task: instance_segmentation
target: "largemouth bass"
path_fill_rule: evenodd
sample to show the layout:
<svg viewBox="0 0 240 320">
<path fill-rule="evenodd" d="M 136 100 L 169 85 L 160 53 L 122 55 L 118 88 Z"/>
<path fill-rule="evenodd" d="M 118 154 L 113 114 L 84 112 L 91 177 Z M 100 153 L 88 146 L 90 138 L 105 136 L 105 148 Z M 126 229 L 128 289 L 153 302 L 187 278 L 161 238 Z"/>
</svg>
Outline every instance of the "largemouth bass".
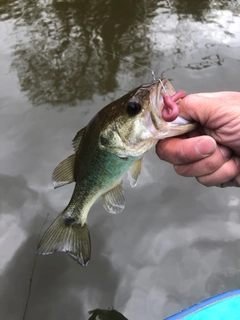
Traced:
<svg viewBox="0 0 240 320">
<path fill-rule="evenodd" d="M 169 97 L 178 96 L 171 85 L 165 78 L 153 83 L 143 85 L 133 90 L 122 97 L 106 106 L 95 115 L 88 125 L 77 133 L 72 143 L 75 152 L 57 166 L 52 175 L 52 180 L 55 188 L 71 183 L 76 182 L 70 202 L 64 210 L 54 221 L 44 234 L 39 244 L 37 253 L 42 255 L 51 254 L 57 251 L 65 252 L 83 266 L 87 266 L 91 255 L 91 246 L 87 218 L 89 210 L 98 197 L 102 197 L 104 208 L 111 213 L 121 212 L 125 206 L 125 200 L 122 185 L 122 178 L 128 170 L 130 183 L 133 188 L 136 184 L 141 170 L 143 155 L 156 144 L 158 140 L 186 133 L 194 129 L 195 125 L 180 117 L 170 122 L 163 121 L 162 114 L 164 103 L 163 97 L 166 92 Z"/>
</svg>

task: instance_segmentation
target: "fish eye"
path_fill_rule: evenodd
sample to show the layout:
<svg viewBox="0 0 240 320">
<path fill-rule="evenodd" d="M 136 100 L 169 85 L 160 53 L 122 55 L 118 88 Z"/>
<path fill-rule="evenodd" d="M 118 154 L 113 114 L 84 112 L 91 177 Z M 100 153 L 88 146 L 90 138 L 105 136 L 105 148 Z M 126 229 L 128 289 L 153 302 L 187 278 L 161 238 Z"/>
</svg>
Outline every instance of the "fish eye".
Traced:
<svg viewBox="0 0 240 320">
<path fill-rule="evenodd" d="M 142 107 L 141 108 L 141 104 L 137 101 L 130 101 L 127 103 L 126 110 L 128 114 L 129 115 L 131 116 L 136 115 L 140 112 Z"/>
</svg>

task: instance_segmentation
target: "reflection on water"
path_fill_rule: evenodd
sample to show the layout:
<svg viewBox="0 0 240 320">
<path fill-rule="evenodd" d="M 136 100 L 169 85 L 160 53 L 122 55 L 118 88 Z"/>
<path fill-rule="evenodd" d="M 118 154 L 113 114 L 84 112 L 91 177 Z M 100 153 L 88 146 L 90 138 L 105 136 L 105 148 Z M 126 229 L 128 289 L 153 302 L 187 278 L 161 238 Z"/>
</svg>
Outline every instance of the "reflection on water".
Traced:
<svg viewBox="0 0 240 320">
<path fill-rule="evenodd" d="M 131 70 L 128 81 L 131 86 L 131 80 L 146 74 L 146 70 L 134 64 L 122 64 L 116 55 L 150 68 L 154 58 L 153 49 L 154 43 L 149 35 L 149 28 L 158 14 L 159 9 L 168 15 L 168 24 L 180 30 L 179 36 L 184 38 L 187 34 L 186 42 L 192 41 L 196 47 L 195 40 L 189 38 L 188 32 L 182 25 L 174 26 L 175 12 L 177 13 L 177 21 L 183 21 L 189 17 L 196 21 L 207 21 L 211 19 L 207 14 L 211 8 L 229 8 L 229 1 L 198 1 L 186 0 L 182 1 L 176 0 L 172 2 L 172 9 L 169 8 L 166 1 L 148 1 L 144 0 L 136 1 L 132 0 L 116 1 L 112 0 L 90 1 L 40 1 L 37 6 L 35 1 L 18 0 L 20 1 L 3 1 L 0 5 L 1 19 L 16 19 L 16 34 L 20 33 L 15 44 L 13 66 L 17 71 L 22 90 L 27 92 L 29 99 L 36 105 L 47 102 L 53 104 L 66 103 L 72 105 L 78 100 L 84 100 L 91 99 L 94 94 L 105 94 L 116 91 L 118 84 L 118 73 L 126 73 L 126 68 Z M 156 40 L 163 45 L 157 47 L 161 56 L 169 45 L 165 43 L 166 39 L 171 39 L 172 33 L 166 38 L 167 27 L 161 20 L 155 22 L 154 28 L 163 34 Z M 176 44 L 175 52 L 180 55 L 184 48 Z"/>
<path fill-rule="evenodd" d="M 205 14 L 207 13 L 211 6 L 211 1 L 207 0 L 198 1 L 186 0 L 174 0 L 174 7 L 175 9 L 181 17 L 183 20 L 186 16 L 191 15 L 194 20 L 199 21 L 203 21 L 205 18 Z"/>
<path fill-rule="evenodd" d="M 22 90 L 27 91 L 29 98 L 35 105 L 47 102 L 54 104 L 59 103 L 65 103 L 74 104 L 76 100 L 91 99 L 95 93 L 105 94 L 114 91 L 117 86 L 117 73 L 120 68 L 121 61 L 113 55 L 120 55 L 123 59 L 131 52 L 131 61 L 143 65 L 150 65 L 149 58 L 141 53 L 147 50 L 151 50 L 149 39 L 146 37 L 147 27 L 157 5 L 155 1 L 148 1 L 147 7 L 144 0 L 138 2 L 126 0 L 117 2 L 113 0 L 109 1 L 102 0 L 100 1 L 55 1 L 47 5 L 43 3 L 36 6 L 26 1 L 17 2 L 10 5 L 5 5 L 5 10 L 8 11 L 9 17 L 13 16 L 18 18 L 16 26 L 26 33 L 25 40 L 18 41 L 15 46 L 13 66 L 17 69 Z M 22 7 L 20 16 L 16 15 L 17 9 L 9 10 L 17 5 Z M 135 71 L 135 67 L 131 65 L 134 78 L 139 71 Z"/>
<path fill-rule="evenodd" d="M 89 311 L 89 315 L 90 313 L 91 315 L 89 319 L 90 320 L 98 320 L 96 319 L 103 320 L 128 320 L 122 314 L 115 310 L 114 309 L 110 310 L 94 309 L 96 310 Z"/>
<path fill-rule="evenodd" d="M 240 42 L 240 1 L 230 0 L 209 1 L 189 0 L 156 1 L 138 0 L 89 0 L 39 0 L 0 0 L 0 97 L 1 101 L 0 110 L 0 217 L 1 283 L 0 287 L 1 315 L 4 319 L 13 320 L 22 318 L 36 249 L 38 233 L 48 212 L 47 226 L 67 203 L 72 192 L 71 186 L 54 191 L 49 181 L 55 166 L 71 152 L 71 142 L 76 132 L 86 125 L 95 113 L 102 107 L 131 89 L 152 79 L 148 70 L 119 59 L 117 56 L 153 69 L 157 75 L 169 78 L 175 87 L 190 92 L 227 90 L 239 90 Z M 126 184 L 126 209 L 121 215 L 113 216 L 106 214 L 99 201 L 93 208 L 89 217 L 93 243 L 93 258 L 87 269 L 81 268 L 65 255 L 57 254 L 50 257 L 38 257 L 32 283 L 32 288 L 25 320 L 57 320 L 105 317 L 115 310 L 103 310 L 112 306 L 131 320 L 159 320 L 212 295 L 240 287 L 239 202 L 239 190 L 231 189 L 219 190 L 215 188 L 207 189 L 197 184 L 194 179 L 185 179 L 177 176 L 171 166 L 158 160 L 153 152 L 146 156 L 138 187 L 133 190 Z M 77 108 L 56 108 L 75 104 Z M 88 314 L 96 306 L 103 308 L 94 310 Z M 42 104 L 37 109 L 32 106 Z M 84 100 L 91 99 L 91 104 Z"/>
</svg>

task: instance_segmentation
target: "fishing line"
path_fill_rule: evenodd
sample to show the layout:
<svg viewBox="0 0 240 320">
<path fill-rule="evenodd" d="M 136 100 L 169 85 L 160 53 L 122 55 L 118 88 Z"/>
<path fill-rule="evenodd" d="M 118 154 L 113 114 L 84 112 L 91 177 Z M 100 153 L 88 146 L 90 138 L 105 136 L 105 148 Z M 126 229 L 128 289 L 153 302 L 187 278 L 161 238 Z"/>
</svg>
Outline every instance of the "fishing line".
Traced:
<svg viewBox="0 0 240 320">
<path fill-rule="evenodd" d="M 35 258 L 33 264 L 32 271 L 30 276 L 29 283 L 28 293 L 25 306 L 23 317 L 23 320 L 25 320 L 25 318 L 27 311 L 30 297 L 31 293 L 33 277 L 35 270 L 37 258 L 37 256 L 35 253 Z M 43 228 L 45 226 L 47 219 L 49 215 L 49 213 L 48 212 L 43 223 L 40 231 L 38 235 L 37 244 L 38 245 Z"/>
<path fill-rule="evenodd" d="M 116 57 L 121 60 L 128 63 L 132 63 L 132 64 L 143 68 L 147 70 L 151 71 L 151 74 L 154 82 L 157 81 L 155 76 L 155 72 L 150 68 L 139 64 L 135 62 L 131 62 L 126 59 L 121 57 L 117 55 L 102 49 L 100 49 L 101 51 L 105 53 L 114 56 L 112 57 Z M 170 10 L 172 10 L 172 6 L 170 0 L 166 0 L 167 5 L 168 5 Z M 159 80 L 161 84 L 165 93 L 166 93 L 166 91 L 165 87 L 162 82 L 161 79 L 158 79 L 158 82 Z M 88 44 L 87 44 L 87 45 L 91 46 Z"/>
<path fill-rule="evenodd" d="M 158 80 L 161 84 L 163 90 L 166 95 L 167 91 L 161 79 L 159 78 Z"/>
<path fill-rule="evenodd" d="M 154 71 L 150 68 L 139 64 L 135 62 L 129 61 L 127 59 L 123 58 L 120 56 L 114 53 L 114 54 L 103 49 L 100 49 L 102 52 L 110 55 L 114 57 L 117 57 L 118 59 L 123 61 L 140 67 L 145 69 L 152 72 L 151 73 L 151 74 L 153 78 L 153 81 L 156 81 L 156 79 Z M 91 46 L 91 45 L 84 42 L 83 43 L 89 46 Z"/>
<path fill-rule="evenodd" d="M 159 81 L 161 84 L 162 88 L 165 94 L 166 92 L 167 94 L 167 91 L 161 79 L 160 78 L 156 79 L 155 72 L 150 68 L 139 64 L 135 62 L 128 61 L 128 60 L 117 55 L 102 49 L 100 49 L 101 51 L 114 57 L 117 57 L 118 59 L 128 63 L 130 63 L 134 65 L 136 65 L 145 69 L 152 72 L 151 73 L 154 83 L 155 81 Z M 90 46 L 90 45 L 85 43 L 85 44 Z M 170 7 L 170 2 L 169 5 Z"/>
</svg>

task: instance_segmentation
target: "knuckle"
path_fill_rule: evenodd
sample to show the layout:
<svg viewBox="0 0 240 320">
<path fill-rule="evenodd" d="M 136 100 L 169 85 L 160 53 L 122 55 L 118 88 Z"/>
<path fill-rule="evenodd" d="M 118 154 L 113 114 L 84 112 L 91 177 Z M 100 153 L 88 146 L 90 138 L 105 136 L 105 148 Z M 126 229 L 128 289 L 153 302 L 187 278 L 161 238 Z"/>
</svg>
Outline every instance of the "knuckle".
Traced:
<svg viewBox="0 0 240 320">
<path fill-rule="evenodd" d="M 180 147 L 177 153 L 177 158 L 178 162 L 183 164 L 185 163 L 189 163 L 190 161 L 188 154 L 186 153 L 183 147 Z"/>
<path fill-rule="evenodd" d="M 186 175 L 186 170 L 187 172 L 186 166 L 182 165 L 174 165 L 174 169 L 177 174 L 184 176 Z"/>
<path fill-rule="evenodd" d="M 205 162 L 204 167 L 205 165 L 205 170 L 208 174 L 212 173 L 218 169 L 222 164 L 221 162 L 221 164 L 209 158 L 208 161 Z"/>
</svg>

